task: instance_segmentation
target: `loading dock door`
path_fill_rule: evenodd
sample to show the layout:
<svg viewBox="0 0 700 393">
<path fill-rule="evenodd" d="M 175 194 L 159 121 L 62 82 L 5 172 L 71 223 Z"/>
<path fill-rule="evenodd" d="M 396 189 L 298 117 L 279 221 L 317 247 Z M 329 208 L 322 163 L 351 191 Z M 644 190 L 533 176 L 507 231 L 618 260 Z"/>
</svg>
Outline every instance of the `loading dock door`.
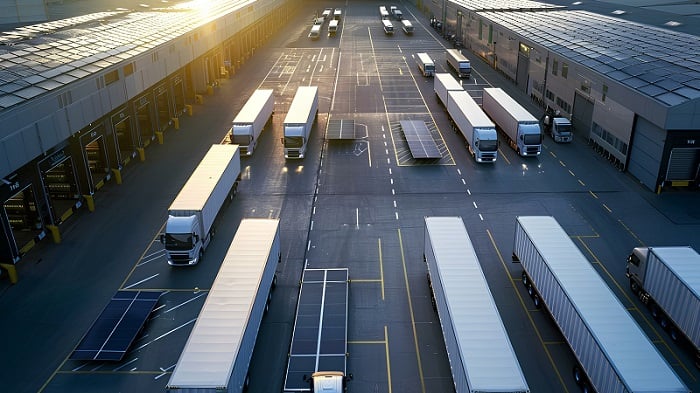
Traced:
<svg viewBox="0 0 700 393">
<path fill-rule="evenodd" d="M 65 150 L 61 150 L 44 159 L 38 163 L 41 181 L 48 199 L 51 224 L 58 225 L 71 215 L 73 211 L 81 206 L 81 196 L 75 167 L 72 158 L 66 155 Z"/>
<path fill-rule="evenodd" d="M 629 157 L 628 171 L 634 176 L 643 184 L 651 190 L 656 192 L 657 180 L 660 174 L 661 160 L 664 154 L 664 146 L 667 132 L 638 115 L 637 115 L 633 132 Z"/>
<path fill-rule="evenodd" d="M 145 147 L 149 145 L 151 141 L 155 139 L 156 122 L 153 115 L 152 103 L 147 96 L 143 96 L 134 102 L 138 130 L 138 134 L 140 137 L 140 147 Z"/>
<path fill-rule="evenodd" d="M 574 129 L 579 135 L 587 140 L 590 138 L 590 134 L 592 123 L 593 112 L 594 106 L 594 102 L 576 92 L 574 101 L 572 117 L 572 125 Z"/>
<path fill-rule="evenodd" d="M 692 182 L 698 180 L 700 168 L 700 148 L 673 148 L 671 151 L 666 176 L 666 181 L 686 183 Z"/>
<path fill-rule="evenodd" d="M 37 207 L 36 193 L 30 184 L 18 192 L 3 203 L 3 209 L 9 223 L 11 232 L 10 237 L 15 243 L 18 249 L 19 254 L 23 254 L 32 245 L 35 238 L 39 237 L 43 237 L 43 223 Z"/>
</svg>

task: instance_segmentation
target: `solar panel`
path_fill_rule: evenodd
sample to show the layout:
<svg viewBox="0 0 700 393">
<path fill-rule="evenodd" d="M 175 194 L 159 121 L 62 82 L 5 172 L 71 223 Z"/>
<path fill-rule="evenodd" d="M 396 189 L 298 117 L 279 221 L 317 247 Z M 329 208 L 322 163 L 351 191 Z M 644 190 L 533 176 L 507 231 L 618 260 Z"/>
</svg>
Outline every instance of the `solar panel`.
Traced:
<svg viewBox="0 0 700 393">
<path fill-rule="evenodd" d="M 355 131 L 355 124 L 354 120 L 345 120 L 341 119 L 337 120 L 329 120 L 327 129 L 326 134 L 327 139 L 337 140 L 341 140 L 356 139 L 357 137 Z"/>
<path fill-rule="evenodd" d="M 118 291 L 114 296 L 88 331 L 70 357 L 74 360 L 97 360 L 120 361 L 124 356 L 155 306 L 162 292 L 144 291 Z"/>
<path fill-rule="evenodd" d="M 303 274 L 296 315 L 287 371 L 284 388 L 284 392 L 291 392 L 310 391 L 309 383 L 304 380 L 304 375 L 309 376 L 316 371 L 346 371 L 347 333 L 348 275 L 348 269 L 305 269 Z"/>
<path fill-rule="evenodd" d="M 412 155 L 415 158 L 441 158 L 442 156 L 430 132 L 423 121 L 412 121 L 402 120 L 400 124 Z"/>
</svg>

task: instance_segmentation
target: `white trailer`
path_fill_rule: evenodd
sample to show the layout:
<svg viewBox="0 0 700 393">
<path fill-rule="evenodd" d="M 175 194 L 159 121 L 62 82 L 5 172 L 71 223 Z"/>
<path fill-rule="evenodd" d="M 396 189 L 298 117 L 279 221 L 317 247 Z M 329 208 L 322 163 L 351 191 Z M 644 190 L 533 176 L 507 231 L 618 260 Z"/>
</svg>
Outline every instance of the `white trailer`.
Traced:
<svg viewBox="0 0 700 393">
<path fill-rule="evenodd" d="M 517 102 L 500 88 L 485 88 L 483 91 L 483 100 L 482 104 L 483 110 L 487 113 L 508 139 L 511 147 L 521 156 L 537 156 L 541 153 L 542 134 L 538 120 Z"/>
<path fill-rule="evenodd" d="M 213 145 L 191 175 L 170 206 L 164 234 L 159 239 L 165 246 L 167 260 L 170 265 L 194 265 L 198 263 L 210 241 L 214 223 L 226 200 L 232 200 L 236 193 L 240 175 L 240 151 L 238 145 Z"/>
<path fill-rule="evenodd" d="M 284 148 L 284 154 L 285 158 L 304 158 L 307 148 L 310 133 L 318 112 L 318 86 L 299 86 L 283 124 L 284 134 L 282 141 Z"/>
<path fill-rule="evenodd" d="M 412 35 L 414 32 L 414 27 L 410 21 L 406 19 L 402 19 L 401 21 L 403 30 L 406 35 Z"/>
<path fill-rule="evenodd" d="M 626 274 L 630 281 L 631 290 L 649 307 L 652 315 L 669 334 L 673 340 L 678 342 L 683 336 L 694 350 L 696 367 L 700 367 L 700 254 L 690 247 L 686 246 L 679 247 L 636 247 L 628 257 Z"/>
<path fill-rule="evenodd" d="M 435 66 L 434 62 L 427 53 L 416 53 L 417 61 L 417 65 L 423 76 L 433 76 L 435 73 Z"/>
<path fill-rule="evenodd" d="M 471 73 L 471 65 L 469 60 L 457 49 L 446 49 L 446 59 L 447 63 L 457 74 L 458 78 L 469 78 Z"/>
<path fill-rule="evenodd" d="M 449 107 L 448 106 L 448 91 L 465 91 L 460 81 L 456 80 L 451 74 L 447 73 L 436 73 L 434 76 L 434 89 L 435 93 L 445 108 Z"/>
<path fill-rule="evenodd" d="M 250 97 L 232 122 L 231 135 L 231 143 L 239 145 L 242 154 L 252 155 L 258 139 L 265 126 L 270 120 L 272 116 L 274 108 L 274 101 L 273 90 L 269 89 L 257 89 Z"/>
<path fill-rule="evenodd" d="M 497 392 L 529 392 L 529 388 L 499 313 L 478 259 L 461 217 L 426 217 L 424 258 L 427 262 L 429 283 L 440 321 L 452 373 L 456 393 Z"/>
<path fill-rule="evenodd" d="M 447 92 L 448 99 L 447 110 L 450 117 L 454 124 L 459 130 L 464 137 L 469 151 L 478 163 L 494 163 L 498 155 L 498 135 L 495 126 L 469 94 L 468 92 L 462 90 L 460 91 L 451 91 Z"/>
<path fill-rule="evenodd" d="M 585 389 L 593 389 L 598 392 L 690 392 L 597 272 L 553 217 L 543 216 L 517 217 L 514 239 L 513 257 L 523 265 L 522 280 L 536 307 L 545 306 L 578 361 L 578 365 L 574 369 L 574 379 Z"/>
<path fill-rule="evenodd" d="M 275 282 L 275 273 L 280 257 L 279 219 L 243 219 L 229 248 L 174 370 L 166 387 L 168 392 L 187 393 L 240 393 L 249 385 L 248 368 L 262 319 L 269 305 L 271 291 Z"/>
</svg>

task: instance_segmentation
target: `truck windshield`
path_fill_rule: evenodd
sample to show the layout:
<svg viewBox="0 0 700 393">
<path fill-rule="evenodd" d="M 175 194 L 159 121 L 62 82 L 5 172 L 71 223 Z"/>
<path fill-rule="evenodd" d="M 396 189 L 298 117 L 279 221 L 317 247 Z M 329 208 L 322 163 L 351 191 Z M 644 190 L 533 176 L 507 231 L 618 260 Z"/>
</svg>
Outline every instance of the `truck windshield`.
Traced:
<svg viewBox="0 0 700 393">
<path fill-rule="evenodd" d="M 525 135 L 524 136 L 523 141 L 525 145 L 537 145 L 541 143 L 541 134 L 527 134 Z"/>
<path fill-rule="evenodd" d="M 557 125 L 556 129 L 560 134 L 565 135 L 571 134 L 572 130 L 572 129 L 571 125 L 567 125 Z"/>
<path fill-rule="evenodd" d="M 165 234 L 165 248 L 168 250 L 188 250 L 192 249 L 192 234 Z"/>
<path fill-rule="evenodd" d="M 289 148 L 299 148 L 303 146 L 303 137 L 299 136 L 285 136 L 284 139 L 284 147 Z"/>
<path fill-rule="evenodd" d="M 498 147 L 498 143 L 497 140 L 480 140 L 479 143 L 479 150 L 484 152 L 495 151 L 496 151 Z"/>
</svg>

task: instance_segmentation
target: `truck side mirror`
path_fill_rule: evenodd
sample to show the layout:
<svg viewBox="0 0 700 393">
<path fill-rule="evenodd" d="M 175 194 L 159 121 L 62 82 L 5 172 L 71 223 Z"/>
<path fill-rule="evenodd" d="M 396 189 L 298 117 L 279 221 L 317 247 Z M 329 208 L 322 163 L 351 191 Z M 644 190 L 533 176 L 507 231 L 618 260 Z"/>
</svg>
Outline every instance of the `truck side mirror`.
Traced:
<svg viewBox="0 0 700 393">
<path fill-rule="evenodd" d="M 160 234 L 160 243 L 165 244 L 165 234 Z"/>
<path fill-rule="evenodd" d="M 195 234 L 194 233 L 193 238 L 194 242 L 198 242 L 199 240 L 199 235 Z"/>
</svg>

